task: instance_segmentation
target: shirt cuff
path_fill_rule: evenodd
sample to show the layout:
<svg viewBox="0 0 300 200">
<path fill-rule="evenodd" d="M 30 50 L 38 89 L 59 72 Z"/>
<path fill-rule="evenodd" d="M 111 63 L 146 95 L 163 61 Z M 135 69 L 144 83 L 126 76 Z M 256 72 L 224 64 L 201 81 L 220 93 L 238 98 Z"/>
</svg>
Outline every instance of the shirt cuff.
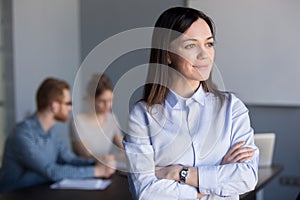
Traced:
<svg viewBox="0 0 300 200">
<path fill-rule="evenodd" d="M 88 158 L 87 161 L 90 165 L 95 165 L 97 162 L 98 161 L 92 158 Z"/>
<path fill-rule="evenodd" d="M 93 170 L 95 170 L 94 166 L 84 166 L 80 167 L 79 171 L 80 171 L 79 173 L 81 174 L 83 178 L 90 177 L 94 177 L 95 175 L 95 171 Z"/>
<path fill-rule="evenodd" d="M 197 189 L 189 185 L 178 183 L 179 190 L 179 194 L 180 198 L 178 199 L 197 199 Z"/>
<path fill-rule="evenodd" d="M 198 170 L 199 192 L 202 194 L 218 194 L 218 191 L 215 191 L 217 187 L 218 184 L 217 179 L 217 166 L 201 166 L 197 168 L 199 169 Z"/>
</svg>

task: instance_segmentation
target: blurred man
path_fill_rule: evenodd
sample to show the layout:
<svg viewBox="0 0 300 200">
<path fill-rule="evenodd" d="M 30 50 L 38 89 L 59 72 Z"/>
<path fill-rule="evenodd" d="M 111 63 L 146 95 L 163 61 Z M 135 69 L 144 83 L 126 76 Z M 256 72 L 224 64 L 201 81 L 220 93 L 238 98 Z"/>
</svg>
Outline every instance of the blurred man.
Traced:
<svg viewBox="0 0 300 200">
<path fill-rule="evenodd" d="M 60 140 L 54 126 L 58 121 L 65 122 L 68 120 L 68 116 L 72 108 L 72 104 L 68 85 L 65 81 L 52 78 L 47 78 L 39 87 L 36 95 L 37 111 L 36 113 L 22 122 L 17 124 L 13 132 L 7 139 L 5 147 L 0 175 L 0 191 L 9 191 L 51 181 L 57 181 L 66 178 L 108 177 L 112 174 L 115 170 L 95 161 L 92 159 L 84 159 L 77 156 L 64 146 Z"/>
</svg>

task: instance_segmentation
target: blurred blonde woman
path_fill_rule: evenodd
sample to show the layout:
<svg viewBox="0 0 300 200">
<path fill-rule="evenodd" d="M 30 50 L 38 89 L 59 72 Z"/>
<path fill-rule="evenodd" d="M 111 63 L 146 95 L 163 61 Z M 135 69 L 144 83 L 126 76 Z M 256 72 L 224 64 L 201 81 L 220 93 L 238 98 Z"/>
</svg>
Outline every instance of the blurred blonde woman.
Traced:
<svg viewBox="0 0 300 200">
<path fill-rule="evenodd" d="M 105 74 L 95 74 L 90 81 L 87 88 L 87 95 L 86 99 L 89 105 L 88 109 L 84 112 L 77 114 L 71 124 L 70 132 L 72 143 L 72 147 L 74 152 L 79 155 L 87 158 L 96 157 L 101 161 L 107 163 L 116 161 L 116 156 L 124 146 L 122 144 L 123 136 L 119 128 L 118 122 L 111 110 L 112 106 L 113 90 L 110 80 Z"/>
</svg>

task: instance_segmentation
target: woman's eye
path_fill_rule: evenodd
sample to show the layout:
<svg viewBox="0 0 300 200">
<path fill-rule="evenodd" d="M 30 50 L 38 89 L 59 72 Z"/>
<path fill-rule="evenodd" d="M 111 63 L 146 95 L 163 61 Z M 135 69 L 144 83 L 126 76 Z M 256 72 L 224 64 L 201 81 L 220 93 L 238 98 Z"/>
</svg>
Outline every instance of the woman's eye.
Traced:
<svg viewBox="0 0 300 200">
<path fill-rule="evenodd" d="M 195 44 L 188 44 L 190 45 L 186 45 L 185 48 L 186 49 L 190 49 L 196 46 Z"/>
<path fill-rule="evenodd" d="M 207 42 L 207 47 L 213 47 L 214 46 L 214 42 L 209 42 L 208 44 Z"/>
</svg>

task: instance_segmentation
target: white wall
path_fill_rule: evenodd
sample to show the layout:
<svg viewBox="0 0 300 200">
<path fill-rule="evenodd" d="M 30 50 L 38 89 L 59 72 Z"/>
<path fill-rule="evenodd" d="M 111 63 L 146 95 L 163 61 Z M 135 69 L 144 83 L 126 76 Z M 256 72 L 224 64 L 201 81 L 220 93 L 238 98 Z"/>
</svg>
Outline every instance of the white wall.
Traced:
<svg viewBox="0 0 300 200">
<path fill-rule="evenodd" d="M 229 0 L 225 1 L 213 0 L 189 0 L 188 5 L 201 10 L 208 14 L 215 22 L 217 31 L 216 36 L 217 40 L 216 47 L 216 63 L 222 74 L 227 91 L 235 91 L 239 97 L 247 103 L 253 105 L 277 105 L 300 106 L 300 95 L 299 91 L 300 81 L 299 77 L 300 71 L 300 62 L 299 58 L 300 46 L 300 41 L 299 37 L 300 33 L 300 1 L 292 0 L 266 0 L 262 1 L 258 0 Z"/>
<path fill-rule="evenodd" d="M 13 38 L 14 60 L 14 73 L 15 115 L 16 121 L 20 121 L 25 117 L 31 114 L 35 111 L 35 94 L 38 86 L 46 77 L 51 76 L 63 79 L 67 81 L 72 86 L 76 72 L 80 64 L 79 61 L 80 50 L 79 35 L 79 4 L 78 0 L 20 0 L 13 0 Z M 61 125 L 60 130 L 67 130 L 67 125 Z"/>
<path fill-rule="evenodd" d="M 130 29 L 142 27 L 153 27 L 160 14 L 169 7 L 179 6 L 183 6 L 183 0 L 127 0 L 123 1 L 115 0 L 81 0 L 81 48 L 82 61 L 99 43 L 114 35 Z M 145 49 L 141 50 L 135 51 L 122 55 L 113 62 L 105 72 L 114 84 L 129 70 L 135 67 L 149 62 L 149 49 Z M 119 112 L 115 112 L 119 120 L 121 127 L 124 128 L 127 126 L 128 114 L 125 112 Z M 135 94 L 128 105 L 123 104 L 128 111 L 132 105 L 141 98 L 142 92 L 142 87 Z M 122 101 L 122 100 L 115 98 L 114 101 L 114 105 L 122 105 Z"/>
</svg>

